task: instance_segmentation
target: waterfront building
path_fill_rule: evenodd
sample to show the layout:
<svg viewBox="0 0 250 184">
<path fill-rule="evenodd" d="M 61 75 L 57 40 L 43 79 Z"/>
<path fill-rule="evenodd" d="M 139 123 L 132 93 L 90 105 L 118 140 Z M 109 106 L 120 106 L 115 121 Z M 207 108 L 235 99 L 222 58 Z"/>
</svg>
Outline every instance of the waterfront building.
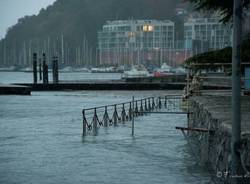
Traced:
<svg viewBox="0 0 250 184">
<path fill-rule="evenodd" d="M 199 53 L 201 52 L 205 52 L 207 48 L 210 50 L 221 49 L 232 45 L 232 30 L 231 25 L 227 25 L 219 21 L 221 17 L 214 17 L 212 18 L 189 18 L 184 24 L 184 40 L 195 40 L 200 41 L 200 49 Z"/>
<path fill-rule="evenodd" d="M 174 30 L 175 26 L 174 22 L 167 20 L 117 20 L 115 21 L 107 21 L 102 30 L 98 32 L 98 53 L 99 61 L 100 65 L 124 65 L 143 64 L 147 66 L 152 65 L 160 65 L 164 62 L 170 63 L 172 59 L 172 54 L 174 47 Z"/>
</svg>

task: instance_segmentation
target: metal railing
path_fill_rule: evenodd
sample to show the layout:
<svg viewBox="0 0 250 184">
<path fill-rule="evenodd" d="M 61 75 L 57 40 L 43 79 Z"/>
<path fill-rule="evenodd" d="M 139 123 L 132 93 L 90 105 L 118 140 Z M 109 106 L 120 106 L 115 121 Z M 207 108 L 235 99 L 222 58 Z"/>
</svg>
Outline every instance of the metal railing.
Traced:
<svg viewBox="0 0 250 184">
<path fill-rule="evenodd" d="M 83 135 L 87 135 L 85 134 L 92 131 L 96 136 L 98 127 L 104 126 L 102 127 L 116 126 L 120 123 L 124 123 L 128 121 L 132 121 L 134 118 L 145 115 L 149 113 L 157 112 L 160 113 L 179 114 L 184 113 L 181 111 L 180 104 L 182 99 L 181 96 L 173 95 L 169 95 L 162 97 L 149 97 L 137 100 L 114 104 L 95 107 L 93 108 L 87 108 L 82 110 L 83 122 Z M 166 109 L 166 112 L 162 112 L 161 109 Z"/>
</svg>

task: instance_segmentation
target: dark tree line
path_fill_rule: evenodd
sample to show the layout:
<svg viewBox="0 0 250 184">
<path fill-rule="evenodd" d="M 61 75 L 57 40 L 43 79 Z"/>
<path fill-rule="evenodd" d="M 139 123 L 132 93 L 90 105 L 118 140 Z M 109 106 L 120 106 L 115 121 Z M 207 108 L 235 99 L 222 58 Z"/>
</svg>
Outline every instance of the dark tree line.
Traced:
<svg viewBox="0 0 250 184">
<path fill-rule="evenodd" d="M 9 65 L 30 65 L 30 59 L 33 52 L 37 52 L 39 53 L 46 52 L 49 60 L 54 55 L 58 55 L 62 63 L 66 64 L 77 65 L 83 64 L 88 65 L 95 64 L 95 59 L 97 40 L 97 31 L 101 29 L 103 24 L 108 20 L 127 19 L 174 19 L 174 10 L 176 6 L 181 0 L 106 0 L 57 0 L 53 5 L 49 6 L 45 9 L 41 9 L 40 13 L 36 16 L 26 16 L 18 20 L 17 24 L 9 28 L 6 37 L 0 43 L 0 64 Z"/>
</svg>

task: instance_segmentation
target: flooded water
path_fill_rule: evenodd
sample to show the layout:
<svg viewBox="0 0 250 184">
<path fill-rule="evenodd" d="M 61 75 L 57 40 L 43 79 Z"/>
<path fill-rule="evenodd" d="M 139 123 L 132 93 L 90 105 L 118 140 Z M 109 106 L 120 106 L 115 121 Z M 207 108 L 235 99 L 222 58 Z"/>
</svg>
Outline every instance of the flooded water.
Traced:
<svg viewBox="0 0 250 184">
<path fill-rule="evenodd" d="M 186 115 L 178 115 L 152 114 L 135 119 L 135 136 L 131 137 L 131 122 L 120 124 L 117 127 L 99 128 L 97 136 L 89 135 L 82 137 L 82 122 L 81 109 L 85 108 L 122 102 L 131 100 L 133 95 L 138 99 L 143 97 L 164 95 L 172 92 L 160 91 L 100 91 L 81 91 L 77 92 L 33 92 L 31 96 L 0 96 L 0 183 L 7 184 L 17 183 L 22 184 L 32 183 L 39 184 L 80 184 L 84 183 L 89 184 L 151 184 L 180 183 L 194 184 L 207 183 L 211 180 L 206 170 L 198 165 L 190 152 L 186 141 L 180 132 L 175 130 L 175 126 L 186 126 Z"/>
</svg>

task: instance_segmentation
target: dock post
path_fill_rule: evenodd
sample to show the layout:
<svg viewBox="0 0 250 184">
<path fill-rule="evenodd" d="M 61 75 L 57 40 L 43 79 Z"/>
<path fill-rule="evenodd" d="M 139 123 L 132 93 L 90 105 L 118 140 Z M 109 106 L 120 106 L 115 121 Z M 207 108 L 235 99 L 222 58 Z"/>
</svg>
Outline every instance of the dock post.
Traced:
<svg viewBox="0 0 250 184">
<path fill-rule="evenodd" d="M 133 95 L 132 102 L 132 136 L 134 136 L 134 97 Z"/>
<path fill-rule="evenodd" d="M 53 57 L 53 59 L 52 63 L 53 61 L 52 66 L 53 78 L 53 82 L 54 84 L 58 84 L 58 79 L 59 81 L 58 76 L 58 57 Z"/>
<path fill-rule="evenodd" d="M 37 84 L 37 53 L 34 53 L 33 56 L 33 83 L 36 84 Z"/>
<path fill-rule="evenodd" d="M 42 78 L 42 62 L 40 57 L 39 59 L 39 79 L 41 82 Z"/>
<path fill-rule="evenodd" d="M 43 55 L 43 84 L 48 84 L 48 65 L 46 63 L 46 56 L 44 52 Z"/>
<path fill-rule="evenodd" d="M 87 123 L 85 115 L 85 111 L 83 109 L 82 113 L 83 117 L 83 135 L 86 135 L 86 129 Z"/>
<path fill-rule="evenodd" d="M 93 131 L 94 135 L 97 135 L 97 112 L 95 107 L 94 111 L 93 124 Z"/>
</svg>

